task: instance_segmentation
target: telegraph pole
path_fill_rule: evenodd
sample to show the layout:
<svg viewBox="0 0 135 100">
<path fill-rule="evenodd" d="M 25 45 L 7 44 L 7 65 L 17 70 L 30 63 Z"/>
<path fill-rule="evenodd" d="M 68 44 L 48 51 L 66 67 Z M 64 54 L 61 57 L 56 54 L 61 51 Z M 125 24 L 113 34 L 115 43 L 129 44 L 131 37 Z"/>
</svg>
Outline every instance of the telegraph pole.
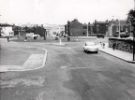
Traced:
<svg viewBox="0 0 135 100">
<path fill-rule="evenodd" d="M 120 37 L 121 31 L 120 28 L 121 28 L 120 25 L 121 27 L 120 23 L 120 19 L 118 20 L 119 24 L 119 39 Z"/>
</svg>

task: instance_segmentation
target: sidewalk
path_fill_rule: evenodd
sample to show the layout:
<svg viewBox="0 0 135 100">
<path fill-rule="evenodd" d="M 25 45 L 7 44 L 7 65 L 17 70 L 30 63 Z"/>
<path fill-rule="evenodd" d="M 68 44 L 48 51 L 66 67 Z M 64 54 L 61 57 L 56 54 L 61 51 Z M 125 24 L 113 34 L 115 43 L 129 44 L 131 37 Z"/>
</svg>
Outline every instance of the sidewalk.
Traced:
<svg viewBox="0 0 135 100">
<path fill-rule="evenodd" d="M 135 63 L 135 61 L 133 61 L 133 54 L 131 53 L 126 52 L 118 50 L 113 50 L 113 49 L 108 47 L 108 45 L 106 45 L 105 48 L 100 47 L 99 50 L 106 53 L 118 58 L 130 63 Z"/>
<path fill-rule="evenodd" d="M 6 39 L 1 39 L 0 37 L 0 72 L 17 71 L 25 71 L 37 69 L 43 67 L 44 67 L 46 60 L 47 54 L 47 50 L 39 48 L 31 47 L 26 45 L 24 46 L 19 43 L 9 42 L 6 41 Z"/>
</svg>

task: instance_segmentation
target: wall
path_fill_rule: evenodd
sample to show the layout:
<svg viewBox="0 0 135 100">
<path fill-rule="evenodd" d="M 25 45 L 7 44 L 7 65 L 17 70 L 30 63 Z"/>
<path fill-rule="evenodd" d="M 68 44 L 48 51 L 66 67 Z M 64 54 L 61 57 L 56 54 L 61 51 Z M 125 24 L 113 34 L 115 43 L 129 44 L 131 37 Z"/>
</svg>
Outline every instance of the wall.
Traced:
<svg viewBox="0 0 135 100">
<path fill-rule="evenodd" d="M 112 48 L 113 44 L 116 43 L 116 48 L 115 49 L 123 51 L 132 53 L 133 51 L 133 40 L 127 39 L 123 39 L 113 38 L 109 38 L 109 47 Z M 135 42 L 134 43 L 135 45 Z"/>
</svg>

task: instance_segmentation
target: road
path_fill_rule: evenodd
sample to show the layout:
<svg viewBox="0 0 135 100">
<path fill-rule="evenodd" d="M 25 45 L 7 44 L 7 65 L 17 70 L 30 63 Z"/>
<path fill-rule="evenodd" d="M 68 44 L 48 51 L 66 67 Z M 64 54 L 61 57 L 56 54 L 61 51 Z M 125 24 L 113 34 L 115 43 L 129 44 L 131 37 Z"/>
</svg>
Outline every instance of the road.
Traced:
<svg viewBox="0 0 135 100">
<path fill-rule="evenodd" d="M 1 85 L 0 92 L 0 100 L 135 100 L 135 65 L 131 64 L 128 63 L 116 58 L 101 52 L 97 54 L 88 54 L 84 53 L 81 47 L 82 44 L 78 43 L 69 43 L 65 46 L 58 46 L 41 43 L 40 44 L 36 43 L 20 43 L 20 45 L 30 45 L 41 48 L 44 48 L 48 50 L 48 54 L 47 61 L 45 67 L 37 70 L 20 72 L 14 72 L 0 73 L 0 81 Z"/>
</svg>

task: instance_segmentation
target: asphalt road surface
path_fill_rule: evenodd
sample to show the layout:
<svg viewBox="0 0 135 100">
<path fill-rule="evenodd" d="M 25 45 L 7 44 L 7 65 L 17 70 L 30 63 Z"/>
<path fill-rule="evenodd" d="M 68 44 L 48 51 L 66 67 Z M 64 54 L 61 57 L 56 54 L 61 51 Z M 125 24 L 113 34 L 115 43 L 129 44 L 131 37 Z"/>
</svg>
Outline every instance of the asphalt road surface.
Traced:
<svg viewBox="0 0 135 100">
<path fill-rule="evenodd" d="M 77 43 L 70 43 L 63 47 L 53 45 L 33 43 L 29 44 L 30 43 L 27 43 L 23 45 L 32 45 L 36 47 L 45 48 L 48 50 L 48 54 L 47 61 L 45 67 L 37 70 L 21 72 L 14 72 L 0 73 L 0 87 L 0 100 L 135 100 L 135 65 L 131 64 L 128 63 L 123 61 L 104 53 L 100 52 L 97 54 L 90 54 L 84 53 L 81 46 L 83 44 Z M 22 44 L 24 43 L 19 43 Z"/>
</svg>

